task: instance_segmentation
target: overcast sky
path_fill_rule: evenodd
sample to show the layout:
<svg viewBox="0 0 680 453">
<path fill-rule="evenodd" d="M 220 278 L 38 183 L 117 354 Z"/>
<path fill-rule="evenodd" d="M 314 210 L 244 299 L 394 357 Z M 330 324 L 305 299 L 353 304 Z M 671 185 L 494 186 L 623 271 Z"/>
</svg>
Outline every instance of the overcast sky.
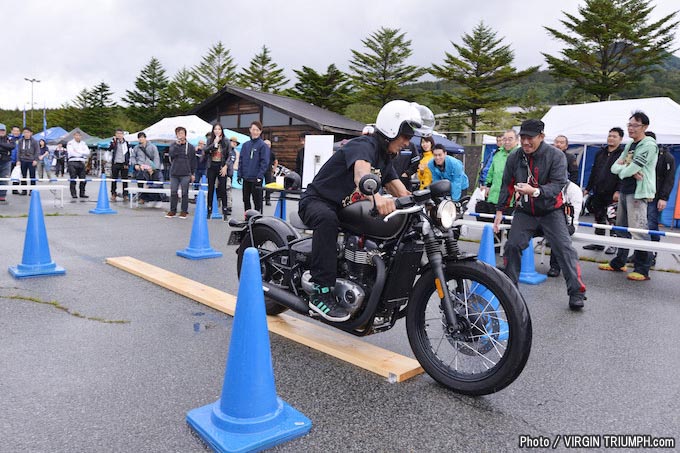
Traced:
<svg viewBox="0 0 680 453">
<path fill-rule="evenodd" d="M 230 51 L 240 70 L 266 44 L 271 51 L 273 60 L 284 69 L 291 82 L 295 81 L 293 70 L 305 65 L 322 72 L 331 62 L 347 71 L 352 49 L 363 51 L 361 40 L 382 26 L 402 29 L 412 41 L 413 56 L 407 63 L 425 66 L 443 61 L 445 52 L 453 52 L 451 41 L 461 43 L 461 34 L 468 33 L 482 19 L 510 44 L 515 53 L 515 66 L 520 69 L 533 65 L 545 65 L 541 52 L 558 53 L 561 45 L 549 37 L 542 26 L 558 27 L 563 11 L 575 13 L 581 1 L 515 0 L 344 0 L 340 1 L 308 0 L 232 1 L 174 0 L 154 1 L 132 0 L 42 0 L 3 0 L 2 33 L 5 59 L 0 74 L 0 108 L 30 108 L 31 84 L 23 78 L 36 78 L 42 82 L 34 84 L 34 103 L 36 108 L 55 107 L 73 99 L 82 88 L 90 88 L 102 81 L 110 85 L 118 102 L 132 86 L 136 77 L 152 56 L 159 58 L 170 78 L 181 66 L 195 66 L 211 45 L 221 40 Z M 658 18 L 680 8 L 679 0 L 655 0 L 654 18 Z"/>
</svg>

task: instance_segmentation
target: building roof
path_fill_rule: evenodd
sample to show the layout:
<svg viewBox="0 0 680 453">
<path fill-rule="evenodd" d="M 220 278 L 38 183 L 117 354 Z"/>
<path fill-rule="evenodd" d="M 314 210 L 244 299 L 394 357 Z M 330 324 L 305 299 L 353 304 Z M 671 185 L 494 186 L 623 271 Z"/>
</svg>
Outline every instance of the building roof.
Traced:
<svg viewBox="0 0 680 453">
<path fill-rule="evenodd" d="M 359 135 L 366 124 L 348 118 L 339 114 L 300 100 L 276 94 L 268 93 L 227 85 L 215 94 L 207 99 L 188 113 L 193 114 L 202 111 L 219 100 L 225 94 L 231 94 L 268 107 L 279 112 L 290 116 L 315 128 L 322 131 L 352 135 Z"/>
</svg>

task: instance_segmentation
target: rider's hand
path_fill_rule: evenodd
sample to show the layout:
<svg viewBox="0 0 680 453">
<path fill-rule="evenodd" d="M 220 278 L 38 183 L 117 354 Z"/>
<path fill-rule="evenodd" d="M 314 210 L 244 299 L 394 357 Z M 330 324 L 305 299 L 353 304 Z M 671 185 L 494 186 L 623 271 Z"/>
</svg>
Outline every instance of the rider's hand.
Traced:
<svg viewBox="0 0 680 453">
<path fill-rule="evenodd" d="M 494 233 L 498 233 L 500 230 L 500 226 L 502 218 L 502 211 L 497 211 L 494 219 L 493 228 Z"/>
<path fill-rule="evenodd" d="M 381 216 L 385 216 L 396 210 L 394 199 L 385 197 L 379 194 L 375 194 L 374 197 L 376 208 Z"/>
</svg>

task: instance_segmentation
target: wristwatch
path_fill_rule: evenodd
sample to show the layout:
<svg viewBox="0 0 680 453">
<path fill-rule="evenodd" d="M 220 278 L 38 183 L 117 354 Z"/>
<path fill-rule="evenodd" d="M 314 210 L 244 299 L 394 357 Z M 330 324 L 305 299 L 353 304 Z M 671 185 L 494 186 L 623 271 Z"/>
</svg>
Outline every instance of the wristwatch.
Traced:
<svg viewBox="0 0 680 453">
<path fill-rule="evenodd" d="M 532 194 L 532 197 L 536 198 L 537 197 L 540 195 L 540 189 L 538 188 L 536 188 Z"/>
</svg>

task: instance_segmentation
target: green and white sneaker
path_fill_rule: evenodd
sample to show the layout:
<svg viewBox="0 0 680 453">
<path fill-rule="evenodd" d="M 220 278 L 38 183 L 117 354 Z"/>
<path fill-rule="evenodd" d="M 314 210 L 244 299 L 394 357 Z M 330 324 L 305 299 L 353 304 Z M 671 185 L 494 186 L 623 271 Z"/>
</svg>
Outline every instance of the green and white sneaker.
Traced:
<svg viewBox="0 0 680 453">
<path fill-rule="evenodd" d="M 322 287 L 316 284 L 314 286 L 315 293 L 312 296 L 312 298 L 309 303 L 309 308 L 327 320 L 333 322 L 342 322 L 349 319 L 351 315 L 349 311 L 336 298 L 329 287 Z"/>
</svg>

